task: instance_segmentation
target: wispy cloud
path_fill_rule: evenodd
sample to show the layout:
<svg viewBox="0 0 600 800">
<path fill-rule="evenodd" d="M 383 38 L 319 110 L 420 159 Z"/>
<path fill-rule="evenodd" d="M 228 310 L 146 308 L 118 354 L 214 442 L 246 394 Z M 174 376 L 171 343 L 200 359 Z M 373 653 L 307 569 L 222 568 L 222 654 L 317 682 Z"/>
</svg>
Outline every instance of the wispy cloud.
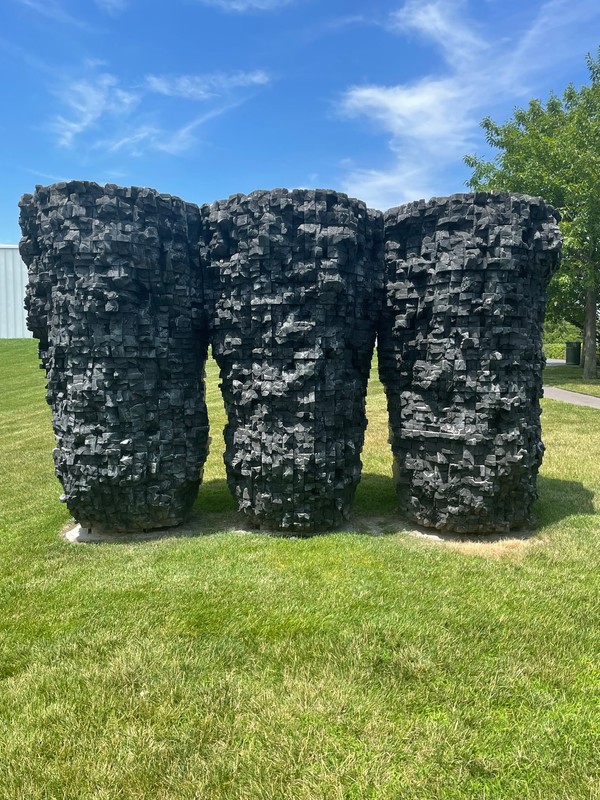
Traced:
<svg viewBox="0 0 600 800">
<path fill-rule="evenodd" d="M 272 79 L 262 70 L 173 76 L 148 76 L 133 89 L 123 85 L 117 77 L 106 70 L 106 63 L 88 59 L 83 67 L 86 76 L 74 81 L 59 82 L 59 89 L 55 91 L 65 109 L 54 118 L 50 126 L 59 146 L 72 149 L 77 145 L 90 149 L 137 156 L 150 152 L 161 152 L 179 156 L 197 145 L 197 132 L 205 123 L 230 111 L 250 99 L 254 95 L 249 89 L 266 85 Z M 180 102 L 179 115 L 184 114 L 191 101 L 204 101 L 206 110 L 173 128 L 161 124 L 161 107 L 157 100 L 156 94 L 177 98 Z M 99 132 L 111 130 L 109 138 Z"/>
<path fill-rule="evenodd" d="M 348 165 L 343 183 L 345 191 L 365 199 L 369 205 L 387 207 L 426 195 L 432 191 L 435 184 L 430 165 L 462 156 L 468 147 L 474 126 L 473 113 L 479 102 L 479 79 L 471 74 L 474 59 L 484 57 L 487 47 L 460 18 L 458 11 L 462 3 L 458 0 L 435 0 L 425 3 L 410 0 L 390 17 L 389 30 L 395 33 L 415 33 L 436 45 L 451 69 L 447 75 L 423 78 L 413 83 L 390 86 L 371 85 L 350 87 L 341 99 L 339 110 L 342 115 L 351 118 L 366 117 L 374 127 L 391 137 L 388 143 L 391 153 L 384 169 Z M 469 69 L 455 56 L 455 48 L 470 50 Z"/>
<path fill-rule="evenodd" d="M 514 105 L 527 99 L 550 65 L 557 67 L 576 55 L 582 59 L 581 25 L 600 19 L 600 7 L 595 0 L 574 3 L 569 0 L 547 0 L 541 4 L 529 27 L 515 40 L 500 39 L 495 32 L 486 37 L 468 16 L 465 0 L 409 0 L 388 19 L 388 30 L 394 35 L 418 37 L 435 48 L 443 59 L 437 72 L 413 82 L 388 86 L 368 85 L 349 87 L 340 99 L 337 111 L 346 118 L 367 119 L 375 130 L 388 136 L 387 164 L 380 166 L 361 166 L 353 162 L 344 164 L 343 189 L 349 193 L 363 198 L 372 206 L 384 208 L 409 200 L 461 189 L 445 184 L 445 173 L 449 167 L 461 162 L 465 153 L 474 148 L 479 132 L 479 120 L 497 103 L 512 101 Z"/>
<path fill-rule="evenodd" d="M 153 143 L 158 139 L 162 132 L 158 127 L 150 124 L 145 124 L 135 128 L 128 129 L 111 139 L 104 138 L 97 141 L 93 144 L 93 149 L 102 149 L 111 153 L 126 152 L 128 155 L 137 156 L 143 155 L 147 150 L 152 148 Z"/>
<path fill-rule="evenodd" d="M 69 13 L 61 3 L 57 0 L 16 0 L 21 5 L 28 8 L 37 15 L 53 20 L 62 24 L 66 24 L 82 28 L 88 27 L 85 22 Z"/>
<path fill-rule="evenodd" d="M 373 16 L 368 16 L 364 14 L 352 14 L 343 16 L 335 17 L 328 20 L 323 24 L 321 29 L 323 32 L 339 30 L 356 25 L 364 25 L 377 24 L 377 23 Z"/>
<path fill-rule="evenodd" d="M 489 45 L 477 33 L 473 22 L 465 23 L 465 3 L 461 0 L 435 0 L 431 2 L 422 2 L 422 0 L 408 0 L 402 8 L 392 13 L 389 20 L 389 29 L 401 33 L 415 33 L 438 47 L 442 52 L 446 61 L 462 70 L 465 66 L 465 61 L 479 58 L 489 49 Z"/>
<path fill-rule="evenodd" d="M 58 143 L 64 147 L 72 146 L 76 137 L 94 126 L 102 117 L 127 115 L 137 104 L 140 98 L 136 93 L 120 88 L 118 79 L 113 75 L 104 73 L 93 78 L 77 80 L 64 87 L 60 94 L 62 100 L 68 110 L 67 115 L 56 116 L 53 126 L 58 138 Z"/>
<path fill-rule="evenodd" d="M 343 190 L 352 197 L 357 197 L 366 202 L 369 207 L 385 210 L 423 197 L 428 198 L 440 193 L 435 187 L 435 178 L 429 174 L 428 165 L 422 161 L 415 161 L 410 153 L 405 154 L 397 153 L 388 169 L 365 168 L 358 166 L 353 161 L 348 161 L 343 164 L 346 174 L 342 184 Z"/>
<path fill-rule="evenodd" d="M 412 141 L 432 150 L 443 142 L 453 149 L 464 146 L 470 130 L 469 112 L 475 102 L 470 92 L 456 81 L 449 79 L 424 79 L 412 85 L 401 85 L 389 87 L 372 85 L 351 88 L 344 97 L 341 106 L 342 113 L 351 117 L 366 116 L 378 127 L 391 134 L 394 143 L 401 139 Z"/>
<path fill-rule="evenodd" d="M 240 100 L 233 103 L 214 108 L 173 130 L 167 130 L 156 125 L 146 124 L 129 129 L 121 135 L 108 139 L 102 139 L 94 144 L 94 148 L 101 148 L 111 153 L 126 153 L 132 156 L 141 156 L 149 151 L 162 152 L 172 155 L 181 155 L 197 144 L 196 131 L 211 119 L 221 116 L 244 102 Z"/>
<path fill-rule="evenodd" d="M 271 79 L 266 72 L 259 70 L 248 72 L 241 71 L 230 73 L 212 73 L 199 75 L 160 76 L 148 75 L 146 79 L 146 86 L 150 91 L 169 96 L 202 101 L 217 97 L 234 89 L 242 87 L 261 86 L 268 84 Z"/>
<path fill-rule="evenodd" d="M 383 18 L 378 14 L 370 10 L 370 14 L 350 14 L 334 16 L 322 21 L 311 19 L 308 25 L 300 31 L 300 35 L 303 40 L 309 42 L 313 42 L 333 34 L 342 34 L 347 30 L 353 27 L 381 27 L 383 23 L 383 19 L 387 20 L 387 15 Z"/>
<path fill-rule="evenodd" d="M 279 9 L 292 4 L 298 0 L 199 0 L 199 2 L 221 9 L 227 12 L 242 13 L 250 11 L 271 11 Z"/>
<path fill-rule="evenodd" d="M 45 180 L 54 183 L 59 182 L 65 180 L 65 177 L 58 175 L 41 171 L 27 167 L 22 167 L 25 171 L 34 176 Z"/>
<path fill-rule="evenodd" d="M 129 3 L 129 0 L 95 0 L 96 4 L 103 10 L 111 14 L 115 14 L 120 12 L 124 10 Z"/>
<path fill-rule="evenodd" d="M 35 73 L 45 76 L 54 80 L 60 80 L 60 70 L 48 61 L 43 59 L 28 47 L 20 45 L 13 41 L 0 36 L 0 49 L 10 55 L 17 62 L 22 66 L 26 66 Z"/>
<path fill-rule="evenodd" d="M 500 77 L 502 88 L 506 91 L 516 84 L 522 95 L 535 91 L 536 82 L 558 66 L 561 70 L 559 89 L 568 81 L 564 74 L 565 66 L 569 64 L 581 65 L 584 54 L 592 49 L 595 53 L 598 46 L 598 24 L 600 20 L 600 4 L 595 0 L 546 0 L 530 26 L 514 46 Z"/>
</svg>

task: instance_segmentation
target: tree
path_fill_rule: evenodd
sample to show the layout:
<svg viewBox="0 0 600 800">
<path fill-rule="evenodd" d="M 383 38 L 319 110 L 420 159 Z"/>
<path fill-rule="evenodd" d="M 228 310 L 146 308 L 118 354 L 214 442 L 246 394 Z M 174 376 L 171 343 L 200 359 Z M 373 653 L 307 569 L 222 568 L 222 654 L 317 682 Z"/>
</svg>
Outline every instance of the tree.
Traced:
<svg viewBox="0 0 600 800">
<path fill-rule="evenodd" d="M 595 378 L 597 374 L 596 358 L 599 290 L 600 284 L 600 47 L 595 59 L 589 54 L 586 59 L 591 81 L 579 89 L 570 84 L 560 97 L 552 93 L 545 104 L 538 100 L 531 100 L 527 108 L 516 108 L 508 122 L 497 124 L 488 117 L 481 122 L 488 144 L 499 151 L 491 162 L 472 155 L 465 156 L 465 163 L 474 171 L 467 184 L 474 190 L 497 189 L 542 196 L 562 213 L 561 225 L 564 242 L 564 255 L 559 273 L 551 286 L 549 310 L 572 322 L 582 321 L 584 334 L 584 378 Z"/>
</svg>

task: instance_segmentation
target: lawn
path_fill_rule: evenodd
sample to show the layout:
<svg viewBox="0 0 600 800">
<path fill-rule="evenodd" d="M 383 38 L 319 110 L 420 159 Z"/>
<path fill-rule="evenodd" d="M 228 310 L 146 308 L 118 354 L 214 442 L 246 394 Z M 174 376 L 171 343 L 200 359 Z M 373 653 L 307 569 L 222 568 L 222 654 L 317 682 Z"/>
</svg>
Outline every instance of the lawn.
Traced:
<svg viewBox="0 0 600 800">
<path fill-rule="evenodd" d="M 600 379 L 593 379 L 583 380 L 583 367 L 567 365 L 554 365 L 547 366 L 544 372 L 544 384 L 548 386 L 552 386 L 563 389 L 600 397 Z"/>
<path fill-rule="evenodd" d="M 68 519 L 52 469 L 50 418 L 32 341 L 0 341 L 0 498 L 0 800 L 222 800 L 331 800 L 473 798 L 575 800 L 600 797 L 600 411 L 544 400 L 544 436 L 547 447 L 537 507 L 540 526 L 533 539 L 500 543 L 439 543 L 409 535 L 395 512 L 383 393 L 375 377 L 371 381 L 364 478 L 358 491 L 353 531 L 384 530 L 385 536 L 345 532 L 309 539 L 291 539 L 236 532 L 234 512 L 224 484 L 219 431 L 224 421 L 215 368 L 210 367 L 208 392 L 214 431 L 212 452 L 197 507 L 199 534 L 132 543 L 69 545 L 57 535 Z"/>
</svg>

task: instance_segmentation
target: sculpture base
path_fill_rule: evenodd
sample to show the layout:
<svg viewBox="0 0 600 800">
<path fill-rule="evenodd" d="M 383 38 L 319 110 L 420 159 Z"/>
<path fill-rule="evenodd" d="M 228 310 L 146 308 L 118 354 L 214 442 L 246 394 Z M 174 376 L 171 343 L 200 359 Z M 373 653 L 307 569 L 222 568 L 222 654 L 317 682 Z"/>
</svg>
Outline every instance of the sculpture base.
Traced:
<svg viewBox="0 0 600 800">
<path fill-rule="evenodd" d="M 90 528 L 75 522 L 61 531 L 61 535 L 64 540 L 71 543 L 87 543 L 141 541 L 169 536 L 186 535 L 190 534 L 185 524 L 152 530 L 131 532 L 122 531 L 118 532 L 103 529 L 99 527 Z"/>
</svg>

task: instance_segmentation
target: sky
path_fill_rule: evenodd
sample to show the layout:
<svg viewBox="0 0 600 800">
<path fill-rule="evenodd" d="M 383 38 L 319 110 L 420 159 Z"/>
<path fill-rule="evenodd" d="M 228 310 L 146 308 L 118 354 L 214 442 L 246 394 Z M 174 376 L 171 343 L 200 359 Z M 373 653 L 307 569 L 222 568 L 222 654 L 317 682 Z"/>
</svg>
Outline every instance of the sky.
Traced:
<svg viewBox="0 0 600 800">
<path fill-rule="evenodd" d="M 571 82 L 578 86 L 588 80 L 585 56 L 600 46 L 600 2 L 589 0 L 0 0 L 0 90 L 3 112 L 0 118 L 0 243 L 18 243 L 18 198 L 38 185 L 71 179 L 151 187 L 201 205 L 240 192 L 279 187 L 334 188 L 382 210 L 412 200 L 464 191 L 469 172 L 462 160 L 466 153 L 490 156 L 479 122 L 488 115 L 501 123 L 533 97 L 546 100 L 552 90 L 560 93 Z"/>
</svg>

